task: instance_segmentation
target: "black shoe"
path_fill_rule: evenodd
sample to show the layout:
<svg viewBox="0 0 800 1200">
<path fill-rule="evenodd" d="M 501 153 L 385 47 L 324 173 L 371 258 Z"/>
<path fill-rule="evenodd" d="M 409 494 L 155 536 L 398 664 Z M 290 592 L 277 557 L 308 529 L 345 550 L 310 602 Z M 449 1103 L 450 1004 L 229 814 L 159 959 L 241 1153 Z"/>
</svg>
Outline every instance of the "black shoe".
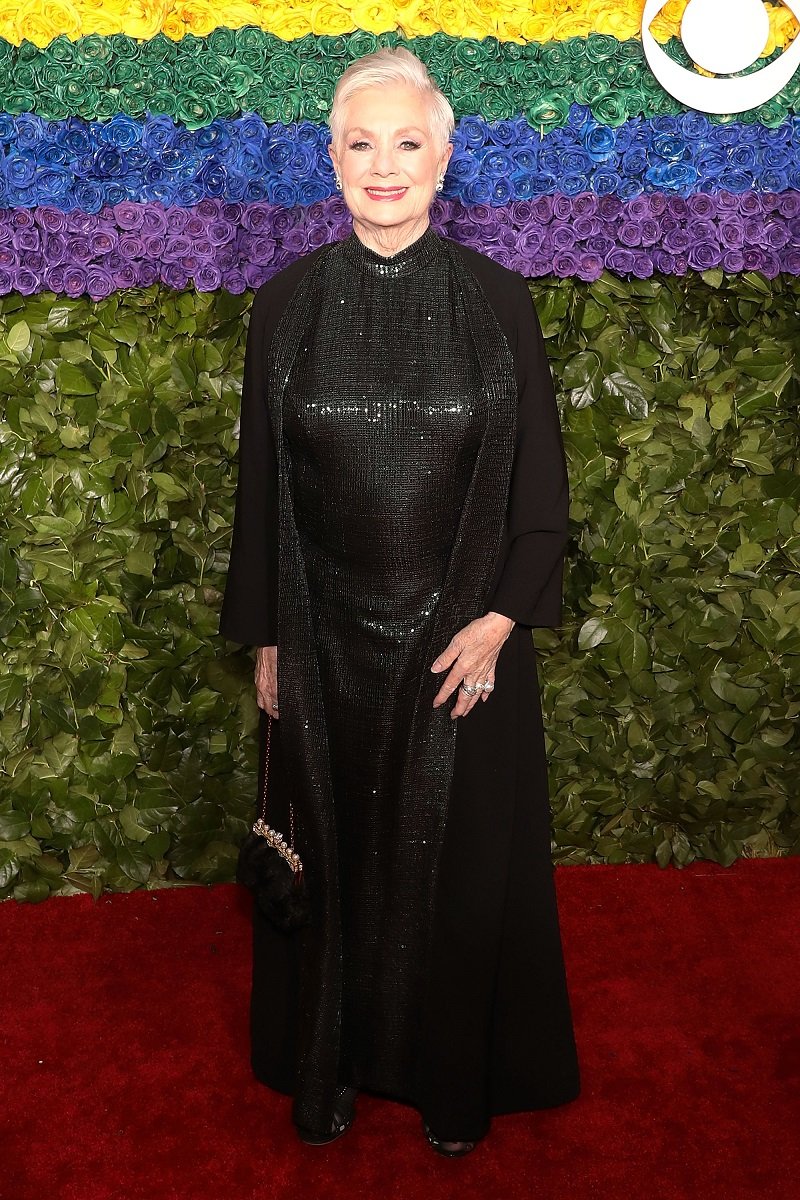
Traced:
<svg viewBox="0 0 800 1200">
<path fill-rule="evenodd" d="M 477 1143 L 474 1141 L 452 1141 L 442 1140 L 435 1137 L 427 1124 L 423 1122 L 424 1128 L 428 1142 L 438 1153 L 448 1157 L 461 1157 L 474 1150 Z"/>
<path fill-rule="evenodd" d="M 355 1087 L 346 1085 L 337 1088 L 333 1120 L 330 1134 L 318 1135 L 300 1126 L 296 1126 L 299 1138 L 308 1145 L 326 1145 L 338 1139 L 349 1129 L 353 1122 L 355 1113 L 354 1102 L 358 1091 Z"/>
</svg>

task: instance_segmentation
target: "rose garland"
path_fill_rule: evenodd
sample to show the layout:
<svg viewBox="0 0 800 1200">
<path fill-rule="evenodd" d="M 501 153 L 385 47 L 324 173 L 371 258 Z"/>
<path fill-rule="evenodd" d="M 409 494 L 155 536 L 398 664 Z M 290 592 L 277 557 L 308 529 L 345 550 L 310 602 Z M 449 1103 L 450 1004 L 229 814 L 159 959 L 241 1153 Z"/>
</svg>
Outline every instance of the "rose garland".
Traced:
<svg viewBox="0 0 800 1200">
<path fill-rule="evenodd" d="M 193 209 L 125 202 L 92 215 L 45 208 L 0 211 L 0 294 L 16 291 L 26 295 L 45 290 L 99 300 L 118 289 L 148 286 L 157 282 L 179 290 L 193 284 L 198 290 L 226 289 L 235 293 L 256 287 L 294 259 L 321 244 L 347 236 L 353 226 L 343 199 L 338 196 L 291 210 L 262 203 L 245 205 L 206 198 Z M 771 279 L 780 272 L 800 275 L 800 193 L 734 195 L 723 191 L 714 195 L 698 194 L 685 198 L 656 193 L 624 202 L 615 196 L 545 196 L 514 202 L 501 209 L 437 199 L 431 209 L 431 222 L 442 234 L 477 249 L 530 278 L 550 274 L 593 281 L 606 270 L 621 276 L 648 277 L 654 273 L 683 274 L 690 270 L 759 271 Z"/>
<path fill-rule="evenodd" d="M 312 37 L 288 43 L 262 30 L 247 27 L 234 30 L 218 28 L 206 38 L 187 38 L 175 43 L 162 34 L 142 43 L 122 34 L 106 37 L 91 35 L 72 43 L 63 36 L 41 51 L 29 44 L 18 48 L 0 40 L 0 108 L 10 113 L 35 112 L 48 121 L 75 115 L 90 120 L 106 120 L 120 112 L 136 118 L 151 113 L 167 114 L 192 129 L 208 124 L 215 118 L 255 111 L 268 122 L 327 119 L 336 80 L 349 62 L 384 45 L 405 44 L 425 62 L 453 105 L 456 116 L 480 115 L 491 121 L 521 115 L 542 132 L 566 123 L 572 101 L 588 106 L 598 122 L 617 126 L 630 117 L 682 113 L 683 107 L 664 91 L 647 66 L 641 43 L 600 34 L 543 44 L 454 38 L 441 34 L 406 41 L 394 33 L 376 35 L 361 31 L 341 37 Z M 777 97 L 737 120 L 775 126 L 800 105 L 800 72 Z M 688 62 L 679 41 L 665 47 L 678 62 Z M 724 123 L 728 118 L 711 117 L 713 123 Z"/>
<path fill-rule="evenodd" d="M 86 124 L 78 119 L 46 123 L 38 116 L 0 117 L 0 205 L 7 208 L 43 205 L 91 213 L 126 200 L 188 207 L 207 197 L 246 202 L 265 200 L 286 207 L 311 204 L 335 193 L 333 170 L 327 153 L 328 127 L 307 122 L 269 125 L 251 113 L 233 121 L 217 120 L 197 132 L 184 129 L 162 116 L 141 123 L 119 114 L 106 123 Z M 712 125 L 701 113 L 632 120 L 617 128 L 598 124 L 584 106 L 572 105 L 568 124 L 541 137 L 522 117 L 490 124 L 480 117 L 463 117 L 456 126 L 443 195 L 471 204 L 502 205 L 541 194 L 615 194 L 626 200 L 651 191 L 682 195 L 722 189 L 731 192 L 800 190 L 800 116 L 792 117 L 775 130 L 756 125 Z"/>
<path fill-rule="evenodd" d="M 214 5 L 207 0 L 143 0 L 132 7 L 124 0 L 35 0 L 21 6 L 8 5 L 0 10 L 0 36 L 17 45 L 25 40 L 43 48 L 62 33 L 73 40 L 89 33 L 108 35 L 122 31 L 137 39 L 151 39 L 160 31 L 176 41 L 188 34 L 204 37 L 218 27 L 263 27 L 286 41 L 319 34 L 339 35 L 359 29 L 375 33 L 398 29 L 409 37 L 444 32 L 456 37 L 481 38 L 491 36 L 522 43 L 556 40 L 598 32 L 623 40 L 639 37 L 644 0 L 537 0 L 534 12 L 527 0 L 505 0 L 502 6 L 462 0 L 347 0 L 343 3 L 295 0 L 287 4 L 264 0 L 232 0 Z M 767 54 L 791 41 L 798 31 L 796 23 L 784 4 L 769 4 L 770 40 L 766 48 Z M 687 0 L 672 0 L 652 24 L 653 35 L 663 42 L 676 35 Z"/>
</svg>

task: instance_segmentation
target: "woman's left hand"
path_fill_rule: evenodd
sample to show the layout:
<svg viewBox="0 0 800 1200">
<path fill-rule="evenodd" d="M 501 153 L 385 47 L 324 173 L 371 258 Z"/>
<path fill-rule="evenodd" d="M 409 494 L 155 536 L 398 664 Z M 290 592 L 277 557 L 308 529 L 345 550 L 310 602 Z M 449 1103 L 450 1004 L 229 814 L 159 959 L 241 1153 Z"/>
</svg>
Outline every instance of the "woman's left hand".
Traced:
<svg viewBox="0 0 800 1200">
<path fill-rule="evenodd" d="M 494 683 L 495 666 L 501 647 L 510 634 L 515 622 L 510 618 L 498 613 L 491 612 L 481 618 L 475 619 L 455 634 L 443 653 L 439 655 L 430 668 L 434 672 L 452 667 L 433 701 L 433 707 L 439 707 L 465 681 L 470 684 L 489 682 Z M 486 701 L 491 693 L 480 688 L 474 695 L 469 695 L 460 689 L 457 702 L 450 713 L 452 719 L 468 713 L 479 699 Z"/>
</svg>

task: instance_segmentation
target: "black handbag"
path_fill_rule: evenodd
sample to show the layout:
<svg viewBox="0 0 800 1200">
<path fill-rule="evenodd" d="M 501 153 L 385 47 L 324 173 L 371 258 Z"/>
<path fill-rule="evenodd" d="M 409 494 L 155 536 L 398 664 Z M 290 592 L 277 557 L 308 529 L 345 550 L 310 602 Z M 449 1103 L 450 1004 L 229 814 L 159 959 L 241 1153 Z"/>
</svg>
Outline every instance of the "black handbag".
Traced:
<svg viewBox="0 0 800 1200">
<path fill-rule="evenodd" d="M 267 725 L 263 791 L 260 813 L 240 848 L 236 872 L 236 881 L 251 889 L 259 909 L 281 930 L 287 932 L 310 923 L 310 904 L 301 859 L 294 849 L 295 822 L 293 809 L 290 804 L 290 839 L 288 845 L 282 834 L 267 824 L 266 813 L 270 739 L 273 717 L 267 713 Z"/>
</svg>

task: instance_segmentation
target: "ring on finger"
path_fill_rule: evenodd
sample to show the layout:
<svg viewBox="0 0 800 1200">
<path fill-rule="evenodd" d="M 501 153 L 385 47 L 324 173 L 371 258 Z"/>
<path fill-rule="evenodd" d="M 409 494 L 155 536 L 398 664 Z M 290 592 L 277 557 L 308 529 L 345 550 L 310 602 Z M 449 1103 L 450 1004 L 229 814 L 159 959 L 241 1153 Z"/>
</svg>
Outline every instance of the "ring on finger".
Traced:
<svg viewBox="0 0 800 1200">
<path fill-rule="evenodd" d="M 466 683 L 466 681 L 461 684 L 462 689 L 466 694 L 470 696 L 474 696 L 481 689 L 481 685 L 471 685 Z"/>
</svg>

